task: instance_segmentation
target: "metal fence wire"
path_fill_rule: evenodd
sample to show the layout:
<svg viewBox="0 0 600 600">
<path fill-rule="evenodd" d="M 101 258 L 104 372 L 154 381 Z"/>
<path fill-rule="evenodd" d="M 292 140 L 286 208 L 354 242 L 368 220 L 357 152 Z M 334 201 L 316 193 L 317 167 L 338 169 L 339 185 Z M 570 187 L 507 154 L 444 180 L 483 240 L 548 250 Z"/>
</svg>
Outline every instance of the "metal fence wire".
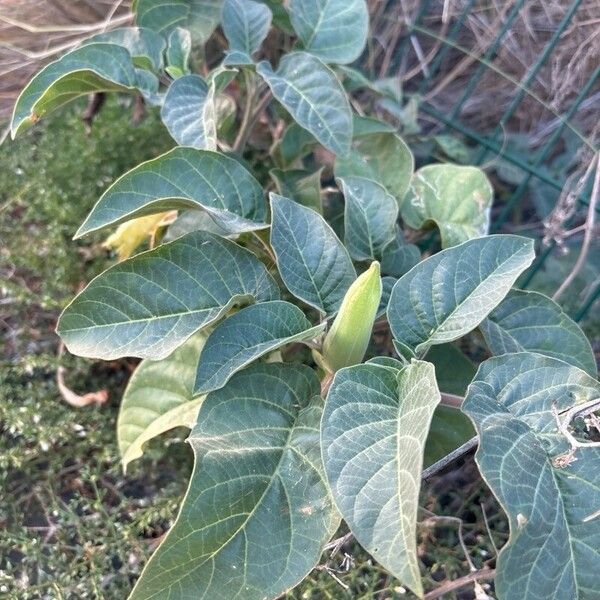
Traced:
<svg viewBox="0 0 600 600">
<path fill-rule="evenodd" d="M 372 11 L 373 43 L 364 67 L 372 78 L 399 80 L 404 106 L 412 100 L 417 107 L 420 127 L 435 136 L 461 140 L 469 150 L 468 162 L 485 167 L 498 191 L 492 222 L 493 232 L 513 232 L 535 237 L 539 244 L 537 260 L 519 284 L 526 289 L 546 270 L 568 262 L 568 255 L 577 256 L 583 227 L 574 228 L 587 214 L 592 192 L 593 170 L 588 169 L 598 149 L 597 140 L 600 105 L 600 0 L 425 0 L 394 0 L 375 4 Z M 591 252 L 586 263 L 588 268 L 575 304 L 566 308 L 578 322 L 590 314 L 600 295 L 597 257 Z"/>
</svg>

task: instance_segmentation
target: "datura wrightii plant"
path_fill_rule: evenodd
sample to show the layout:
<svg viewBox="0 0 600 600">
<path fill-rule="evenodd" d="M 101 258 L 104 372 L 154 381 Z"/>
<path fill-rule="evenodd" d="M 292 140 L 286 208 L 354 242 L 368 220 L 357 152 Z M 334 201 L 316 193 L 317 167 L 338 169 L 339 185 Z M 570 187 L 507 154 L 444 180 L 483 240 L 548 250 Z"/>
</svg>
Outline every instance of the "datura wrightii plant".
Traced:
<svg viewBox="0 0 600 600">
<path fill-rule="evenodd" d="M 186 426 L 196 462 L 177 519 L 149 561 L 131 594 L 131 599 L 272 599 L 294 587 L 318 564 L 324 548 L 344 521 L 358 542 L 384 568 L 420 598 L 423 590 L 416 544 L 422 471 L 470 440 L 476 440 L 478 468 L 510 519 L 510 537 L 497 558 L 495 589 L 499 599 L 600 599 L 600 447 L 588 438 L 580 422 L 600 405 L 594 355 L 583 333 L 555 302 L 540 294 L 516 289 L 517 281 L 534 259 L 533 240 L 512 235 L 488 235 L 493 192 L 485 173 L 476 167 L 432 163 L 416 170 L 411 152 L 392 124 L 356 112 L 356 91 L 367 79 L 350 66 L 365 48 L 369 27 L 365 0 L 269 0 L 136 0 L 133 26 L 94 35 L 35 75 L 17 99 L 11 126 L 13 137 L 59 106 L 86 93 L 114 92 L 138 95 L 157 109 L 177 146 L 124 174 L 107 188 L 75 235 L 80 237 L 133 223 L 162 228 L 152 248 L 117 263 L 90 282 L 65 309 L 56 328 L 70 353 L 107 361 L 129 356 L 142 358 L 123 396 L 117 432 L 124 468 L 143 455 L 145 442 L 173 427 Z M 455 342 L 466 335 L 489 357 L 477 368 Z M 221 54 L 209 64 L 205 43 L 211 38 Z M 408 229 L 420 247 L 405 240 Z"/>
</svg>

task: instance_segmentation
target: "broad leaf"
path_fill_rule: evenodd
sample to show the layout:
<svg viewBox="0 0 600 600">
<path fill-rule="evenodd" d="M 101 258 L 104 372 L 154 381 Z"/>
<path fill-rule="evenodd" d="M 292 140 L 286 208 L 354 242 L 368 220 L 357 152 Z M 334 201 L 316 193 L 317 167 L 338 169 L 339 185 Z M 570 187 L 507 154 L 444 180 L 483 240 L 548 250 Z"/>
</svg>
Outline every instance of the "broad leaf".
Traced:
<svg viewBox="0 0 600 600">
<path fill-rule="evenodd" d="M 337 157 L 335 167 L 335 175 L 342 178 L 352 176 L 370 179 L 384 186 L 389 193 L 396 198 L 400 206 L 408 189 L 413 171 L 414 163 L 413 155 L 403 140 L 397 135 L 393 133 L 376 133 L 378 134 L 364 135 L 354 140 L 350 154 L 345 157 Z"/>
<path fill-rule="evenodd" d="M 273 24 L 279 29 L 288 34 L 293 35 L 294 31 L 291 25 L 288 13 L 285 7 L 285 0 L 257 0 L 267 6 L 268 6 L 272 13 L 273 17 Z"/>
<path fill-rule="evenodd" d="M 178 147 L 131 170 L 111 185 L 98 201 L 76 234 L 76 238 L 132 218 L 169 210 L 194 209 L 207 211 L 219 226 L 231 232 L 239 232 L 265 228 L 266 208 L 261 187 L 251 174 L 238 161 L 215 152 Z"/>
<path fill-rule="evenodd" d="M 435 365 L 436 377 L 440 391 L 459 396 L 464 396 L 469 385 L 475 376 L 477 369 L 474 363 L 462 352 L 454 344 L 444 344 L 431 347 L 428 351 L 425 359 Z"/>
<path fill-rule="evenodd" d="M 420 261 L 421 255 L 419 248 L 415 245 L 406 243 L 400 230 L 396 227 L 394 239 L 382 250 L 381 265 L 382 273 L 398 278 L 404 275 Z"/>
<path fill-rule="evenodd" d="M 234 374 L 258 358 L 291 342 L 311 340 L 324 331 L 326 322 L 313 327 L 299 308 L 285 301 L 272 301 L 246 307 L 229 317 L 217 326 L 209 336 L 198 365 L 194 391 L 197 394 L 206 393 L 223 387 Z"/>
<path fill-rule="evenodd" d="M 180 27 L 190 31 L 193 41 L 201 44 L 206 42 L 220 21 L 223 0 L 164 0 L 160 2 L 153 0 L 136 0 L 135 7 L 135 19 L 137 24 L 142 27 L 146 27 L 155 31 L 166 37 L 176 28 Z"/>
<path fill-rule="evenodd" d="M 93 43 L 108 43 L 117 45 L 126 49 L 133 59 L 134 64 L 139 67 L 152 70 L 157 71 L 161 68 L 163 63 L 162 56 L 166 46 L 164 38 L 152 30 L 138 27 L 124 27 L 95 35 L 85 40 L 81 45 L 87 45 Z"/>
<path fill-rule="evenodd" d="M 459 409 L 450 406 L 440 405 L 435 410 L 425 448 L 424 462 L 425 466 L 429 466 L 466 442 L 474 436 L 475 432 L 470 421 Z M 438 386 L 442 393 L 448 393 L 464 397 L 468 386 L 476 374 L 476 366 L 459 350 L 451 344 L 432 346 L 426 356 L 427 361 L 434 364 Z"/>
<path fill-rule="evenodd" d="M 300 164 L 302 158 L 311 152 L 318 143 L 314 136 L 308 131 L 293 121 L 285 130 L 281 139 L 277 145 L 275 157 L 279 165 L 283 167 L 289 167 L 295 163 Z"/>
<path fill-rule="evenodd" d="M 365 0 L 290 0 L 289 10 L 291 23 L 306 50 L 327 62 L 344 64 L 352 62 L 359 57 L 365 46 L 368 32 L 369 20 L 367 5 Z"/>
<path fill-rule="evenodd" d="M 372 117 L 364 116 L 356 114 L 353 114 L 353 135 L 355 139 L 360 137 L 383 133 L 393 133 L 397 130 L 395 127 L 387 123 Z"/>
<path fill-rule="evenodd" d="M 271 230 L 271 244 L 276 255 L 280 274 L 286 287 L 293 295 L 326 314 L 331 314 L 337 311 L 347 290 L 356 278 L 356 273 L 346 249 L 322 216 L 313 210 L 276 194 L 271 194 L 272 225 Z"/>
<path fill-rule="evenodd" d="M 229 43 L 230 52 L 239 52 L 247 56 L 252 64 L 251 55 L 258 50 L 268 33 L 271 25 L 272 13 L 266 5 L 250 0 L 225 0 L 223 7 L 223 31 Z"/>
<path fill-rule="evenodd" d="M 166 70 L 169 75 L 174 78 L 180 77 L 189 73 L 189 60 L 192 48 L 191 36 L 188 30 L 178 27 L 171 31 L 168 38 L 168 42 L 166 54 Z"/>
<path fill-rule="evenodd" d="M 345 229 L 344 242 L 352 258 L 359 261 L 377 260 L 382 258 L 384 248 L 394 240 L 396 232 L 396 223 L 398 216 L 398 207 L 394 197 L 387 193 L 384 187 L 371 180 L 360 177 L 347 177 L 339 179 L 345 199 L 344 225 Z"/>
<path fill-rule="evenodd" d="M 343 155 L 349 153 L 352 136 L 352 114 L 348 100 L 340 83 L 331 69 L 317 58 L 305 52 L 295 52 L 284 56 L 280 61 L 278 69 L 275 73 L 268 62 L 262 61 L 257 66 L 257 71 L 267 83 L 276 99 L 287 109 L 298 124 L 309 131 L 322 145 L 336 154 Z"/>
<path fill-rule="evenodd" d="M 206 232 L 193 232 L 154 250 L 140 254 L 109 269 L 94 279 L 66 308 L 60 318 L 57 331 L 72 354 L 109 360 L 125 356 L 158 359 L 165 358 L 195 332 L 220 318 L 235 304 L 253 301 L 261 302 L 277 299 L 279 294 L 278 288 L 261 262 L 251 253 L 232 242 Z"/>
<path fill-rule="evenodd" d="M 531 600 L 542 598 L 555 600 L 596 598 L 600 587 L 600 520 L 598 516 L 600 493 L 598 474 L 600 467 L 600 448 L 591 446 L 571 450 L 566 438 L 557 426 L 557 417 L 566 428 L 575 413 L 586 414 L 598 408 L 600 393 L 599 383 L 583 371 L 559 360 L 532 353 L 515 353 L 491 359 L 482 364 L 463 404 L 463 409 L 473 420 L 479 432 L 480 445 L 475 457 L 483 476 L 509 516 L 511 533 L 508 542 L 498 556 L 495 588 L 499 598 Z"/>
<path fill-rule="evenodd" d="M 178 599 L 202 597 L 213 600 L 230 600 L 237 597 L 246 600 L 274 599 L 300 582 L 317 563 L 324 546 L 340 522 L 330 497 L 322 468 L 318 429 L 322 410 L 318 378 L 308 367 L 279 364 L 254 365 L 235 375 L 227 386 L 208 395 L 201 406 L 198 421 L 189 438 L 195 455 L 195 464 L 188 490 L 176 522 L 147 565 L 131 595 L 131 600 L 145 600 L 149 597 Z"/>
<path fill-rule="evenodd" d="M 199 149 L 212 150 L 217 150 L 217 130 L 215 100 L 215 89 L 214 85 L 209 86 L 200 76 L 192 74 L 183 76 L 173 82 L 168 89 L 161 111 L 161 118 L 172 136 L 179 145 L 188 146 Z"/>
<path fill-rule="evenodd" d="M 235 68 L 231 68 L 225 65 L 221 64 L 210 72 L 206 78 L 206 81 L 209 86 L 214 83 L 216 93 L 218 94 L 228 86 L 230 82 L 234 80 L 239 71 Z"/>
<path fill-rule="evenodd" d="M 408 193 L 401 206 L 402 217 L 409 226 L 415 229 L 421 229 L 429 223 L 435 223 L 440 231 L 443 249 L 462 243 L 469 239 L 483 236 L 488 233 L 490 221 L 490 212 L 493 199 L 493 189 L 484 172 L 476 167 L 445 164 L 424 166 L 413 175 Z"/>
<path fill-rule="evenodd" d="M 424 446 L 433 412 L 440 400 L 433 364 L 414 360 L 410 365 L 401 369 L 373 364 L 365 364 L 347 368 L 336 373 L 327 398 L 322 421 L 322 443 L 325 468 L 335 502 L 359 543 L 381 564 L 417 595 L 422 594 L 416 547 L 416 522 Z"/>
<path fill-rule="evenodd" d="M 321 198 L 321 176 L 323 168 L 311 173 L 303 169 L 292 169 L 288 170 L 276 169 L 272 169 L 269 173 L 275 182 L 280 195 L 287 197 L 322 214 L 323 210 Z"/>
<path fill-rule="evenodd" d="M 495 235 L 468 241 L 441 252 L 421 262 L 399 280 L 394 287 L 388 309 L 388 319 L 398 350 L 402 353 L 421 355 L 431 346 L 456 340 L 474 329 L 501 301 L 508 292 L 518 277 L 534 260 L 533 240 L 511 235 Z"/>
<path fill-rule="evenodd" d="M 131 461 L 143 456 L 143 446 L 153 438 L 171 429 L 181 426 L 191 428 L 195 423 L 202 398 L 194 398 L 193 385 L 199 356 L 206 338 L 205 334 L 196 334 L 168 357 L 159 361 L 143 360 L 130 378 L 121 403 L 117 425 L 117 432 L 119 448 L 124 470 Z"/>
<path fill-rule="evenodd" d="M 164 242 L 172 241 L 188 233 L 195 231 L 205 231 L 213 233 L 223 237 L 235 238 L 237 234 L 231 234 L 226 230 L 218 226 L 209 214 L 205 212 L 196 210 L 186 210 L 179 213 L 176 219 L 168 228 L 162 240 Z"/>
<path fill-rule="evenodd" d="M 11 126 L 11 133 L 13 140 L 18 132 L 35 123 L 47 113 L 79 97 L 90 93 L 104 91 L 135 91 L 138 85 L 138 77 L 129 52 L 124 48 L 115 44 L 95 43 L 77 48 L 48 65 L 38 72 L 22 91 L 16 101 L 13 112 Z"/>
<path fill-rule="evenodd" d="M 481 323 L 480 328 L 492 353 L 497 355 L 525 351 L 530 351 L 560 359 L 581 369 L 593 376 L 597 373 L 596 362 L 592 347 L 580 327 L 564 313 L 558 304 L 542 294 L 535 292 L 512 290 L 496 309 Z"/>
</svg>

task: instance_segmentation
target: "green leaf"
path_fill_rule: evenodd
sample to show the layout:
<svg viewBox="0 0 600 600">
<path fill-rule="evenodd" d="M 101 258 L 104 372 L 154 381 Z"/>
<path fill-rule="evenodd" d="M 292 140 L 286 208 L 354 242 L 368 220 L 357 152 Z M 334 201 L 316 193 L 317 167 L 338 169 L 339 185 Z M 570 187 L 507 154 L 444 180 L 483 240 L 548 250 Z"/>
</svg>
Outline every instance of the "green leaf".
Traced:
<svg viewBox="0 0 600 600">
<path fill-rule="evenodd" d="M 192 48 L 191 36 L 189 31 L 180 27 L 177 27 L 169 33 L 166 55 L 166 70 L 169 75 L 174 78 L 180 77 L 189 73 L 189 60 Z"/>
<path fill-rule="evenodd" d="M 136 67 L 157 71 L 161 68 L 163 63 L 162 56 L 166 46 L 164 38 L 152 30 L 138 27 L 123 27 L 106 32 L 97 34 L 85 40 L 81 45 L 87 45 L 93 43 L 108 43 L 123 47 L 128 51 Z"/>
<path fill-rule="evenodd" d="M 302 43 L 304 49 L 326 62 L 344 64 L 351 63 L 359 57 L 365 46 L 368 32 L 369 20 L 368 10 L 365 0 L 290 0 L 289 11 L 291 23 Z"/>
<path fill-rule="evenodd" d="M 471 417 L 479 432 L 480 444 L 476 457 L 481 473 L 509 516 L 511 536 L 497 559 L 495 588 L 499 598 L 531 600 L 542 598 L 555 600 L 596 598 L 600 587 L 600 534 L 598 473 L 600 469 L 600 448 L 588 445 L 571 452 L 567 438 L 557 428 L 557 414 L 564 428 L 575 411 L 583 415 L 598 408 L 600 389 L 598 382 L 583 371 L 559 360 L 532 353 L 515 353 L 491 359 L 482 364 L 463 404 L 463 410 Z"/>
<path fill-rule="evenodd" d="M 419 248 L 413 244 L 407 244 L 399 228 L 396 228 L 394 239 L 382 250 L 381 267 L 382 273 L 398 278 L 402 276 L 419 263 L 421 256 Z"/>
<path fill-rule="evenodd" d="M 352 136 L 352 114 L 348 100 L 340 83 L 331 69 L 317 58 L 305 52 L 296 52 L 283 56 L 275 73 L 268 62 L 262 60 L 255 68 L 269 86 L 275 98 L 286 108 L 297 123 L 311 133 L 322 145 L 336 154 L 343 155 L 349 153 Z"/>
<path fill-rule="evenodd" d="M 381 258 L 385 247 L 394 240 L 396 232 L 396 223 L 398 216 L 398 207 L 394 197 L 388 194 L 384 187 L 371 180 L 360 177 L 346 177 L 339 179 L 345 200 L 344 225 L 344 242 L 352 258 L 358 261 L 377 260 Z"/>
<path fill-rule="evenodd" d="M 209 73 L 206 79 L 207 84 L 210 86 L 214 83 L 216 95 L 218 94 L 228 86 L 230 82 L 234 80 L 240 70 L 233 68 L 229 68 L 228 66 L 221 64 Z"/>
<path fill-rule="evenodd" d="M 240 52 L 248 57 L 252 64 L 251 55 L 258 50 L 266 37 L 271 26 L 272 13 L 266 5 L 250 0 L 225 0 L 223 7 L 223 31 L 228 42 L 230 51 Z"/>
<path fill-rule="evenodd" d="M 328 395 L 323 415 L 321 435 L 325 468 L 336 505 L 358 541 L 376 560 L 416 594 L 423 595 L 416 551 L 416 523 L 424 444 L 434 409 L 440 400 L 433 364 L 414 360 L 410 365 L 400 369 L 372 364 L 365 364 L 347 368 L 336 373 Z"/>
<path fill-rule="evenodd" d="M 292 169 L 288 170 L 276 169 L 272 169 L 269 173 L 276 185 L 280 195 L 291 199 L 322 214 L 323 210 L 321 198 L 321 185 L 320 187 L 322 168 L 312 173 L 303 169 Z"/>
<path fill-rule="evenodd" d="M 476 434 L 469 419 L 458 409 L 453 407 L 440 405 L 435 410 L 425 448 L 424 462 L 425 466 L 429 466 L 442 458 L 472 438 Z M 464 396 L 468 386 L 476 374 L 476 366 L 457 348 L 450 344 L 446 344 L 431 347 L 426 356 L 427 361 L 434 364 L 438 386 L 442 392 Z"/>
<path fill-rule="evenodd" d="M 481 323 L 480 328 L 486 342 L 492 353 L 497 355 L 525 351 L 529 351 L 560 359 L 581 369 L 593 376 L 597 373 L 596 362 L 593 350 L 585 335 L 578 325 L 563 312 L 559 305 L 549 298 L 540 293 L 517 290 L 512 290 L 496 309 Z"/>
<path fill-rule="evenodd" d="M 392 291 L 388 311 L 388 320 L 399 351 L 417 355 L 423 354 L 430 346 L 455 340 L 470 332 L 499 304 L 519 276 L 534 260 L 533 240 L 513 235 L 495 235 L 467 241 L 460 245 L 443 251 L 421 262 L 399 280 Z"/>
<path fill-rule="evenodd" d="M 477 369 L 474 363 L 462 352 L 457 347 L 452 344 L 444 344 L 442 345 L 432 346 L 428 351 L 426 357 L 427 361 L 434 364 L 436 371 L 436 377 L 440 390 L 443 392 L 460 396 L 464 396 L 469 385 L 475 376 Z"/>
<path fill-rule="evenodd" d="M 357 276 L 346 249 L 323 217 L 313 210 L 278 195 L 271 193 L 272 224 L 271 229 L 271 244 L 276 255 L 280 274 L 286 287 L 293 295 L 326 314 L 335 313 L 339 308 L 346 292 Z"/>
<path fill-rule="evenodd" d="M 130 378 L 121 403 L 117 425 L 117 432 L 119 448 L 124 470 L 131 461 L 143 456 L 143 446 L 151 439 L 171 429 L 181 426 L 191 428 L 196 422 L 199 407 L 203 398 L 194 398 L 193 389 L 194 379 L 199 356 L 207 336 L 201 333 L 191 337 L 168 357 L 159 361 L 143 360 Z"/>
<path fill-rule="evenodd" d="M 220 21 L 223 0 L 164 0 L 160 2 L 153 0 L 136 0 L 135 11 L 135 18 L 137 25 L 151 29 L 166 37 L 176 28 L 180 27 L 189 30 L 193 41 L 202 44 L 206 42 Z"/>
<path fill-rule="evenodd" d="M 191 208 L 206 211 L 219 226 L 231 232 L 239 232 L 265 228 L 266 208 L 261 187 L 251 174 L 236 160 L 215 152 L 178 147 L 129 171 L 110 186 L 98 201 L 76 234 L 74 238 L 138 217 L 159 212 Z"/>
<path fill-rule="evenodd" d="M 395 133 L 396 129 L 395 127 L 387 123 L 371 117 L 353 114 L 353 135 L 355 139 L 360 137 L 383 133 Z"/>
<path fill-rule="evenodd" d="M 339 525 L 339 519 L 330 497 L 322 468 L 318 430 L 322 410 L 318 380 L 314 372 L 305 366 L 278 364 L 254 365 L 236 374 L 225 387 L 208 395 L 202 404 L 197 423 L 189 438 L 195 455 L 195 464 L 188 490 L 176 522 L 145 568 L 129 600 L 145 600 L 152 597 L 178 599 L 203 597 L 212 600 L 230 600 L 235 597 L 250 600 L 274 599 L 300 582 L 317 564 L 324 546 Z"/>
<path fill-rule="evenodd" d="M 161 118 L 172 136 L 179 145 L 208 150 L 217 150 L 217 132 L 215 108 L 215 89 L 214 85 L 209 86 L 200 76 L 193 74 L 183 76 L 173 82 L 167 91 L 161 111 Z"/>
<path fill-rule="evenodd" d="M 114 44 L 96 43 L 79 47 L 51 63 L 38 72 L 22 91 L 16 101 L 13 112 L 11 126 L 11 135 L 13 140 L 19 132 L 35 123 L 47 113 L 79 97 L 93 92 L 110 91 L 120 91 L 135 92 L 138 85 L 138 77 L 129 52 L 124 48 Z"/>
<path fill-rule="evenodd" d="M 370 179 L 382 185 L 395 198 L 400 206 L 409 186 L 414 166 L 413 155 L 403 140 L 397 135 L 393 133 L 380 133 L 362 136 L 354 140 L 352 150 L 347 157 L 337 157 L 335 167 L 335 176 L 342 178 L 352 176 Z"/>
<path fill-rule="evenodd" d="M 318 143 L 314 136 L 308 131 L 293 121 L 285 130 L 283 135 L 276 147 L 276 157 L 278 164 L 285 168 L 290 166 L 311 152 Z"/>
<path fill-rule="evenodd" d="M 109 360 L 126 356 L 157 359 L 165 358 L 195 332 L 222 317 L 233 305 L 252 301 L 261 302 L 277 299 L 279 294 L 278 288 L 261 262 L 251 253 L 232 242 L 206 232 L 193 232 L 174 241 L 115 265 L 94 279 L 66 308 L 60 318 L 57 331 L 72 354 Z"/>
<path fill-rule="evenodd" d="M 409 226 L 415 229 L 420 229 L 430 223 L 435 223 L 440 231 L 443 249 L 462 243 L 469 239 L 483 236 L 488 233 L 491 207 L 493 200 L 493 189 L 484 172 L 476 167 L 445 164 L 424 166 L 413 175 L 408 193 L 401 206 L 402 217 Z"/>
<path fill-rule="evenodd" d="M 222 237 L 228 237 L 235 238 L 237 234 L 231 234 L 226 230 L 218 226 L 209 214 L 205 212 L 196 210 L 186 210 L 179 213 L 176 219 L 168 228 L 163 238 L 162 242 L 167 242 L 172 241 L 188 233 L 195 231 L 207 231 L 218 235 Z"/>
<path fill-rule="evenodd" d="M 284 5 L 284 0 L 258 0 L 270 8 L 273 16 L 273 25 L 288 34 L 294 35 L 294 32 L 289 17 L 288 13 Z"/>
<path fill-rule="evenodd" d="M 277 300 L 246 307 L 229 317 L 217 326 L 210 335 L 199 360 L 194 390 L 196 394 L 206 393 L 223 387 L 237 371 L 241 370 L 258 358 L 289 343 L 312 340 L 325 330 L 326 322 L 313 327 L 299 308 L 288 302 Z"/>
</svg>

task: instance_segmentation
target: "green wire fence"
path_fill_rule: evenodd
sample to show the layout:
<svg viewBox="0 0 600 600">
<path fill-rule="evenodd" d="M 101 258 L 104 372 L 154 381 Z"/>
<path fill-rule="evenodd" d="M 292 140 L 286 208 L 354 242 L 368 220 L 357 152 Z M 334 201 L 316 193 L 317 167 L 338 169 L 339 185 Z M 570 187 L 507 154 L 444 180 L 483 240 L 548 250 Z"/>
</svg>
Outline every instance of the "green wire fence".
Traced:
<svg viewBox="0 0 600 600">
<path fill-rule="evenodd" d="M 434 122 L 440 132 L 457 134 L 476 147 L 471 162 L 482 165 L 491 160 L 509 163 L 521 172 L 520 180 L 513 183 L 509 192 L 505 194 L 492 222 L 493 232 L 510 230 L 509 225 L 533 186 L 543 185 L 559 194 L 568 183 L 566 173 L 554 174 L 549 162 L 567 132 L 577 141 L 577 150 L 587 148 L 590 158 L 598 149 L 596 143 L 579 130 L 574 120 L 584 102 L 594 105 L 600 114 L 600 78 L 600 62 L 586 74 L 587 78 L 559 113 L 538 96 L 533 88 L 544 67 L 551 65 L 557 48 L 570 35 L 569 30 L 583 21 L 582 11 L 587 9 L 584 0 L 563 1 L 561 13 L 545 34 L 546 40 L 539 43 L 539 52 L 518 77 L 507 74 L 494 62 L 523 11 L 532 9 L 533 0 L 513 0 L 512 5 L 504 3 L 506 10 L 494 35 L 484 52 L 475 52 L 461 44 L 469 16 L 475 11 L 491 10 L 491 4 L 478 0 L 420 0 L 407 9 L 405 0 L 391 0 L 379 14 L 399 22 L 400 34 L 392 39 L 385 39 L 382 45 L 394 44 L 393 56 L 385 75 L 392 76 L 405 70 L 407 64 L 423 65 L 425 49 L 438 45 L 437 51 L 420 70 L 419 75 L 404 83 L 403 94 L 415 94 L 419 99 L 419 114 Z M 539 148 L 530 152 L 516 152 L 504 144 L 506 129 L 525 99 L 536 102 L 553 115 L 556 124 Z M 484 129 L 472 127 L 464 117 L 465 104 L 472 98 L 484 78 L 491 71 L 502 78 L 506 86 L 511 86 L 511 96 L 499 118 Z M 461 84 L 462 91 L 452 105 L 439 108 L 429 97 L 442 76 L 445 68 L 466 55 L 473 60 L 465 82 Z M 535 276 L 557 249 L 554 240 L 546 245 L 539 241 L 539 257 L 521 282 L 522 287 L 527 288 Z M 600 280 L 596 280 L 571 314 L 578 321 L 586 317 L 600 296 Z M 576 196 L 577 205 L 583 210 L 590 203 L 592 175 Z M 452 13 L 440 26 L 442 12 Z M 430 26 L 433 20 L 438 27 Z"/>
</svg>

